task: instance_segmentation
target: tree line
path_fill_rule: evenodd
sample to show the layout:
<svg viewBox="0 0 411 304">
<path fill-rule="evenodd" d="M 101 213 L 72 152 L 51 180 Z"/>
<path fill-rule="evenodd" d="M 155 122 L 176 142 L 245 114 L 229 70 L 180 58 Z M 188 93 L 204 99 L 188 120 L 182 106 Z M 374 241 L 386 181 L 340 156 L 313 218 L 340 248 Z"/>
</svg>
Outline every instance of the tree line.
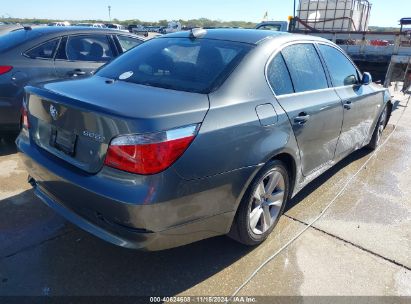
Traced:
<svg viewBox="0 0 411 304">
<path fill-rule="evenodd" d="M 243 21 L 229 21 L 213 20 L 206 18 L 199 18 L 201 19 L 179 20 L 184 27 L 192 28 L 195 27 L 225 27 L 248 28 L 254 28 L 258 23 Z M 113 23 L 120 24 L 125 26 L 130 25 L 155 26 L 167 26 L 169 20 L 161 20 L 154 22 L 150 22 L 144 21 L 137 19 L 123 20 L 113 19 L 111 22 L 106 20 L 63 20 L 70 22 L 71 24 L 82 23 Z M 39 25 L 40 24 L 49 24 L 49 23 L 62 21 L 62 20 L 50 19 L 21 18 L 20 18 L 0 18 L 0 22 L 19 23 L 24 25 L 27 24 Z M 395 31 L 399 31 L 399 28 L 395 27 L 385 27 L 369 26 L 369 31 L 378 31 L 382 32 L 386 31 L 390 32 Z"/>
<path fill-rule="evenodd" d="M 253 28 L 256 26 L 256 23 L 243 21 L 229 21 L 213 20 L 205 18 L 199 18 L 201 19 L 179 20 L 183 26 L 190 27 L 230 27 Z M 113 23 L 120 24 L 125 26 L 133 24 L 137 25 L 148 26 L 167 26 L 169 20 L 160 20 L 156 22 L 151 22 L 143 21 L 138 19 L 124 20 L 113 19 L 112 21 L 102 20 L 95 20 L 92 19 L 88 20 L 64 20 L 63 21 L 67 21 L 72 24 L 81 23 Z M 31 24 L 35 25 L 52 23 L 53 22 L 58 22 L 62 20 L 50 19 L 21 18 L 0 18 L 0 22 L 16 23 L 25 24 Z"/>
</svg>

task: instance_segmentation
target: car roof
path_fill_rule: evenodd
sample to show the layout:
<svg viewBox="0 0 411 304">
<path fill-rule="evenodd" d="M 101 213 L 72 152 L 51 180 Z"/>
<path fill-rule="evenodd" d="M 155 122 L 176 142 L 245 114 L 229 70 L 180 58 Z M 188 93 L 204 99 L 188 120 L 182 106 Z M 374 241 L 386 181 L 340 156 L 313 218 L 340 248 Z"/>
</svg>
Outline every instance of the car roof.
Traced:
<svg viewBox="0 0 411 304">
<path fill-rule="evenodd" d="M 12 32 L 0 36 L 0 52 L 3 53 L 11 51 L 14 52 L 15 49 L 27 49 L 37 44 L 45 42 L 45 41 L 67 35 L 80 35 L 97 34 L 99 33 L 105 35 L 125 35 L 132 37 L 141 41 L 145 41 L 145 39 L 134 34 L 112 29 L 97 28 L 77 26 L 40 26 L 38 27 L 26 27 L 22 29 L 18 29 Z"/>
<path fill-rule="evenodd" d="M 201 39 L 205 39 L 222 40 L 238 42 L 242 43 L 255 44 L 261 44 L 265 41 L 273 39 L 280 38 L 287 40 L 293 41 L 298 40 L 305 40 L 326 41 L 325 39 L 313 36 L 297 34 L 291 34 L 287 32 L 273 31 L 268 30 L 248 29 L 207 29 L 205 34 L 201 36 Z M 184 31 L 165 35 L 159 38 L 165 37 L 180 38 L 191 38 L 191 31 Z"/>
<path fill-rule="evenodd" d="M 1 24 L 0 27 L 0 33 L 5 33 L 13 31 L 20 29 L 21 29 L 24 27 L 18 24 Z"/>
<path fill-rule="evenodd" d="M 27 29 L 21 29 L 27 31 L 27 36 L 30 40 L 30 36 L 35 37 L 46 35 L 63 34 L 61 35 L 68 34 L 92 33 L 98 32 L 105 33 L 122 34 L 126 33 L 122 31 L 118 31 L 114 29 L 106 28 L 96 28 L 84 26 L 42 26 L 40 27 L 34 27 L 29 30 Z M 130 33 L 130 35 L 137 36 Z"/>
</svg>

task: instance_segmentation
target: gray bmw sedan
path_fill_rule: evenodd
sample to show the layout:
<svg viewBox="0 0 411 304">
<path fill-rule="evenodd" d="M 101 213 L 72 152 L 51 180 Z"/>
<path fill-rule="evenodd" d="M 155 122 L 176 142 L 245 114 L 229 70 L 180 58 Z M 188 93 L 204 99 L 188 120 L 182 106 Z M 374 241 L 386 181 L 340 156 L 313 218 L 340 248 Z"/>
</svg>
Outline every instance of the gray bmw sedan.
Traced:
<svg viewBox="0 0 411 304">
<path fill-rule="evenodd" d="M 91 78 L 50 83 L 35 87 L 27 86 L 23 114 L 23 127 L 17 142 L 36 194 L 46 204 L 83 229 L 107 241 L 123 247 L 153 250 L 171 248 L 214 236 L 226 234 L 247 245 L 256 245 L 264 241 L 277 223 L 287 202 L 314 178 L 354 151 L 365 146 L 375 150 L 390 116 L 392 105 L 387 90 L 373 83 L 368 73 L 362 74 L 342 50 L 329 41 L 320 38 L 259 30 L 211 30 L 195 29 L 153 39 L 126 53 L 102 68 Z"/>
</svg>

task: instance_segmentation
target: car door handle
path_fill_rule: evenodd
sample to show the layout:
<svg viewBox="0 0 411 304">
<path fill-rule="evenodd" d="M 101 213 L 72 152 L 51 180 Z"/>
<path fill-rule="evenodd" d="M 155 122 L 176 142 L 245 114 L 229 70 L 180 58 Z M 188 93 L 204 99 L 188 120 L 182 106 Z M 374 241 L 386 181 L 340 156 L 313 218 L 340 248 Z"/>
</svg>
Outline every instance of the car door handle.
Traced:
<svg viewBox="0 0 411 304">
<path fill-rule="evenodd" d="M 86 72 L 79 69 L 78 69 L 68 72 L 68 75 L 72 77 L 81 76 L 87 75 L 86 74 Z"/>
<path fill-rule="evenodd" d="M 302 112 L 300 113 L 294 118 L 294 122 L 299 125 L 304 125 L 310 118 L 310 114 L 309 116 L 306 112 Z"/>
<path fill-rule="evenodd" d="M 352 102 L 350 101 L 346 101 L 344 104 L 344 108 L 348 110 L 352 109 L 351 108 Z"/>
</svg>

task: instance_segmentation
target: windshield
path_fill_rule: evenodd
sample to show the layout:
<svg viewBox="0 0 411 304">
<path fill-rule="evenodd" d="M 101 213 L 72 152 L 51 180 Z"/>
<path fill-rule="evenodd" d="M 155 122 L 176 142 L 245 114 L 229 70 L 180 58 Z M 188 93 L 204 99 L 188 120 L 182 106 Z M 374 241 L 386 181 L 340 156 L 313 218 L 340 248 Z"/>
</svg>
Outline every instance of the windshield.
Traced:
<svg viewBox="0 0 411 304">
<path fill-rule="evenodd" d="M 158 38 L 146 42 L 129 51 L 98 71 L 96 75 L 127 82 L 176 90 L 207 94 L 218 88 L 251 49 L 253 47 L 248 44 L 225 41 L 202 39 L 176 38 Z"/>
</svg>

